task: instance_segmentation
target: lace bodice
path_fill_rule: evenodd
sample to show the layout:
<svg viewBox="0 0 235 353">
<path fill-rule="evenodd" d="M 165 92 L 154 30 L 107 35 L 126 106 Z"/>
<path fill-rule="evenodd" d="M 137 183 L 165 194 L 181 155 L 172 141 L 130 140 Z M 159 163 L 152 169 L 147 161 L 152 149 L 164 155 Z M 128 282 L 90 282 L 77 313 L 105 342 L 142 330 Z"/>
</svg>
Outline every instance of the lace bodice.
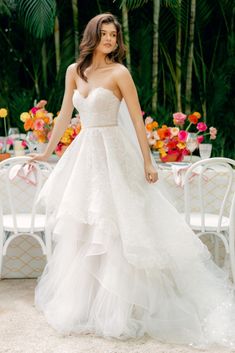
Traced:
<svg viewBox="0 0 235 353">
<path fill-rule="evenodd" d="M 75 107 L 79 112 L 82 128 L 99 127 L 111 126 L 118 125 L 118 113 L 120 101 L 114 94 L 111 90 L 101 87 L 97 87 L 91 91 L 87 97 L 82 96 L 77 89 L 74 92 L 73 99 L 73 103 Z"/>
</svg>

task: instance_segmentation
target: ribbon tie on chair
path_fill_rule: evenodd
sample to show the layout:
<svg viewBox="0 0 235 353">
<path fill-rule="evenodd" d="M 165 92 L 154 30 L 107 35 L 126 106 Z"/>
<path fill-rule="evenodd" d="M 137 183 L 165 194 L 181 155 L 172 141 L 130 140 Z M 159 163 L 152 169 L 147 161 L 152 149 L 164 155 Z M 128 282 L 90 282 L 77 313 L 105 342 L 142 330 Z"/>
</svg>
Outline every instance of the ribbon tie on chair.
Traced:
<svg viewBox="0 0 235 353">
<path fill-rule="evenodd" d="M 172 171 L 175 183 L 176 183 L 176 185 L 183 187 L 185 182 L 185 174 L 189 166 L 182 166 L 172 165 Z M 193 181 L 192 180 L 195 176 L 200 174 L 200 170 L 199 169 L 194 171 L 189 179 L 189 181 Z M 208 181 L 208 177 L 205 175 L 202 176 L 205 181 Z"/>
<path fill-rule="evenodd" d="M 11 181 L 18 177 L 22 179 L 27 183 L 35 186 L 36 184 L 37 186 L 36 168 L 34 164 L 32 163 L 26 163 L 22 165 L 21 164 L 17 164 L 12 167 L 9 174 L 9 178 Z"/>
</svg>

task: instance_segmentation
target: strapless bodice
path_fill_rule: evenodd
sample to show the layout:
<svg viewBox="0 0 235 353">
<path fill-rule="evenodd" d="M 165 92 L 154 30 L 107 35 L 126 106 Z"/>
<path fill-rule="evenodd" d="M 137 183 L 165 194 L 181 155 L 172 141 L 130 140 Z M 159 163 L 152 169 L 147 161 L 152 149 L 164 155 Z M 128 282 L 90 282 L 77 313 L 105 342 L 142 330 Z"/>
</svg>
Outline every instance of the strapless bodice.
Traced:
<svg viewBox="0 0 235 353">
<path fill-rule="evenodd" d="M 87 97 L 82 96 L 78 90 L 74 90 L 73 101 L 74 107 L 78 110 L 80 117 L 82 128 L 99 127 L 113 126 L 118 125 L 118 113 L 120 101 L 114 94 L 111 90 L 101 87 L 97 87 L 91 91 Z"/>
</svg>

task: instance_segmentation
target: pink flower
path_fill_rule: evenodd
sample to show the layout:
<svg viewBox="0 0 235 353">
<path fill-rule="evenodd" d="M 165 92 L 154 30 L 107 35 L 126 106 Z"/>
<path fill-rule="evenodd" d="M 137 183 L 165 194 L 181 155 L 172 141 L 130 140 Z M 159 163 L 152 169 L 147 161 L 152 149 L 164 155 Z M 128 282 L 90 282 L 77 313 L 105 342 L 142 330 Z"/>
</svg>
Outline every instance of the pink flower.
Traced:
<svg viewBox="0 0 235 353">
<path fill-rule="evenodd" d="M 27 146 L 27 143 L 24 139 L 22 142 L 23 143 L 21 143 L 24 148 L 28 147 Z"/>
<path fill-rule="evenodd" d="M 153 119 L 149 116 L 145 118 L 145 125 L 149 124 L 153 122 Z"/>
<path fill-rule="evenodd" d="M 14 142 L 14 139 L 13 139 L 9 137 L 8 136 L 6 143 L 8 144 L 6 145 L 13 146 Z"/>
<path fill-rule="evenodd" d="M 45 100 L 41 100 L 37 103 L 36 108 L 42 109 L 43 108 L 44 108 L 47 103 L 47 101 Z"/>
<path fill-rule="evenodd" d="M 210 135 L 210 139 L 214 140 L 215 138 L 216 140 L 217 130 L 215 127 L 210 127 L 209 130 Z"/>
<path fill-rule="evenodd" d="M 36 130 L 43 131 L 43 130 L 45 123 L 42 119 L 37 119 L 34 123 L 34 129 Z"/>
<path fill-rule="evenodd" d="M 197 125 L 197 129 L 201 132 L 203 132 L 207 130 L 207 125 L 203 122 L 199 122 Z"/>
<path fill-rule="evenodd" d="M 204 139 L 204 137 L 205 136 L 201 135 L 197 137 L 197 140 L 198 144 L 202 143 Z"/>
<path fill-rule="evenodd" d="M 31 111 L 33 115 L 36 114 L 37 110 L 39 110 L 39 108 L 35 107 L 34 106 L 31 110 Z"/>
<path fill-rule="evenodd" d="M 187 115 L 186 115 L 181 112 L 176 112 L 178 113 L 174 113 L 173 116 L 173 120 L 175 125 L 183 125 L 187 117 Z"/>
<path fill-rule="evenodd" d="M 180 130 L 178 134 L 178 138 L 181 142 L 185 142 L 186 141 L 188 136 L 188 132 L 184 130 Z"/>
</svg>

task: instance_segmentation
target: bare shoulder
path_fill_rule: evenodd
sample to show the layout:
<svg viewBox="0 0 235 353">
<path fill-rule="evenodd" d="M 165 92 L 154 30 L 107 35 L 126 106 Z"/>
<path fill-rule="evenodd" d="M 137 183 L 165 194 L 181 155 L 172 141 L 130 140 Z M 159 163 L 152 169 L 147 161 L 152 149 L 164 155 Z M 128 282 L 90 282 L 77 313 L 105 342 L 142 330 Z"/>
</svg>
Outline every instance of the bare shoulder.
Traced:
<svg viewBox="0 0 235 353">
<path fill-rule="evenodd" d="M 115 71 L 113 76 L 119 88 L 122 90 L 121 88 L 125 87 L 124 86 L 128 87 L 133 86 L 134 83 L 131 75 L 129 71 L 125 66 L 121 64 L 117 64 Z"/>
<path fill-rule="evenodd" d="M 130 73 L 128 69 L 122 64 L 116 63 L 114 66 L 113 72 L 115 76 L 119 77 L 121 75 L 122 77 L 126 77 L 130 76 Z"/>
<path fill-rule="evenodd" d="M 71 73 L 76 74 L 77 74 L 77 63 L 72 63 L 74 64 L 70 64 L 67 68 L 67 73 L 73 74 Z"/>
</svg>

